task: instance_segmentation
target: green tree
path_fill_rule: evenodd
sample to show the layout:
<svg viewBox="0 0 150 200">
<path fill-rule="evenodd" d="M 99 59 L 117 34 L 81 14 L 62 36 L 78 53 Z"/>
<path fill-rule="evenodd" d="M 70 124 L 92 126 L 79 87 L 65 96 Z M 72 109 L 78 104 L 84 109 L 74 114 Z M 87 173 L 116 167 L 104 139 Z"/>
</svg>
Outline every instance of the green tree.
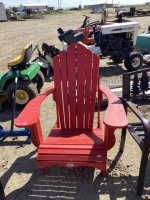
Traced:
<svg viewBox="0 0 150 200">
<path fill-rule="evenodd" d="M 6 15 L 9 14 L 10 14 L 9 8 L 8 10 L 7 8 L 5 9 Z"/>
<path fill-rule="evenodd" d="M 14 7 L 11 9 L 15 12 L 18 12 L 18 8 Z"/>
</svg>

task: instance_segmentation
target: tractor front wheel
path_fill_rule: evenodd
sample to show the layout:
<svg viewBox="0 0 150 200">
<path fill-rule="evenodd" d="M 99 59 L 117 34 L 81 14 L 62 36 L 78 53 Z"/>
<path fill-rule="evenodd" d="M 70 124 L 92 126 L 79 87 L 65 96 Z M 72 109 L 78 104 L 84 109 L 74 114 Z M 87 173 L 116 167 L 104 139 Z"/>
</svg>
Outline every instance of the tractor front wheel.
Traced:
<svg viewBox="0 0 150 200">
<path fill-rule="evenodd" d="M 16 108 L 21 109 L 25 107 L 29 101 L 37 96 L 38 96 L 38 92 L 36 87 L 32 82 L 28 81 L 18 80 L 17 88 L 16 99 Z M 13 104 L 14 94 L 14 90 L 15 84 L 13 81 L 7 88 L 6 92 L 6 96 L 8 101 L 12 106 Z"/>
<path fill-rule="evenodd" d="M 124 63 L 125 66 L 127 70 L 131 71 L 135 71 L 137 70 L 142 66 L 143 62 L 143 57 L 140 53 L 136 52 L 131 52 L 130 54 L 126 56 Z"/>
</svg>

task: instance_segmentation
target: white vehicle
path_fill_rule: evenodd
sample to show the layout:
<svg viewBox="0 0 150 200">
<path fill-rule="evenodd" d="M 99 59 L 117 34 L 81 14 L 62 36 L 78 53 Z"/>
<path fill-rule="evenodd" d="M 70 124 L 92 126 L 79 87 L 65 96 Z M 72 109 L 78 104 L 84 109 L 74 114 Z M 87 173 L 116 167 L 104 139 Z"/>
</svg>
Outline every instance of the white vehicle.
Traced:
<svg viewBox="0 0 150 200">
<path fill-rule="evenodd" d="M 137 52 L 133 52 L 134 45 L 136 44 L 137 34 L 138 36 L 139 23 L 137 22 L 127 22 L 123 23 L 117 23 L 110 25 L 102 25 L 100 26 L 98 25 L 93 28 L 94 32 L 95 45 L 86 45 L 81 42 L 80 42 L 85 48 L 89 49 L 94 53 L 102 57 L 110 56 L 110 57 L 114 62 L 118 63 L 123 61 L 124 59 L 124 64 L 126 68 L 130 71 L 134 71 L 138 69 L 142 66 L 143 60 L 143 58 L 141 54 Z M 78 42 L 85 37 L 83 33 L 78 33 L 74 35 L 72 34 L 72 30 L 65 32 L 60 28 L 58 31 L 60 34 L 59 38 L 61 41 L 63 45 L 63 49 L 67 49 L 70 44 L 76 42 Z"/>
</svg>

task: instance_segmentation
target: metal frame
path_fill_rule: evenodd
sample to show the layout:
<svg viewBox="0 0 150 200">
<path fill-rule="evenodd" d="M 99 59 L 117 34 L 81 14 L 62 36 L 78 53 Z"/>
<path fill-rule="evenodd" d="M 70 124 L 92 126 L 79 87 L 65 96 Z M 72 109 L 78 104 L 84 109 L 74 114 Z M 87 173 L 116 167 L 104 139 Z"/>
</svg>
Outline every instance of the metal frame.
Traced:
<svg viewBox="0 0 150 200">
<path fill-rule="evenodd" d="M 127 128 L 129 132 L 132 136 L 136 142 L 139 146 L 142 152 L 141 162 L 139 172 L 138 182 L 137 189 L 137 195 L 142 195 L 144 183 L 146 169 L 148 158 L 150 143 L 150 124 L 149 122 L 143 114 L 137 109 L 133 103 L 132 104 L 133 99 L 130 98 L 131 92 L 130 82 L 131 80 L 131 75 L 135 75 L 136 74 L 150 71 L 150 70 L 148 67 L 147 69 L 143 69 L 136 71 L 123 74 L 123 88 L 122 92 L 123 100 L 123 104 L 127 115 L 127 107 L 129 107 L 132 111 L 139 119 L 142 122 L 129 123 L 128 127 Z M 123 152 L 124 148 L 125 141 L 126 137 L 126 129 L 125 127 L 122 131 L 120 147 L 120 152 Z M 141 98 L 141 102 L 139 98 L 138 103 L 143 102 Z"/>
</svg>

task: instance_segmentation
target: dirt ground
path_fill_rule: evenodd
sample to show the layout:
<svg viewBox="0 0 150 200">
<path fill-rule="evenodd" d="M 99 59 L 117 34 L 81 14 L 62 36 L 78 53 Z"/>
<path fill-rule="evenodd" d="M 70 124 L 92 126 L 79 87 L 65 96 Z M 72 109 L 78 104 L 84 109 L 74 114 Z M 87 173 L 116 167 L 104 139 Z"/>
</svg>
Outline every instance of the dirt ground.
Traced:
<svg viewBox="0 0 150 200">
<path fill-rule="evenodd" d="M 100 170 L 88 167 L 81 167 L 70 169 L 59 166 L 50 166 L 46 176 L 43 176 L 42 169 L 36 169 L 36 162 L 37 150 L 32 144 L 28 145 L 25 143 L 26 137 L 13 138 L 9 138 L 1 144 L 0 165 L 0 172 L 1 180 L 5 189 L 6 200 L 40 200 L 44 199 L 67 200 L 71 199 L 78 200 L 116 200 L 127 200 L 150 199 L 150 159 L 148 162 L 143 195 L 141 198 L 136 195 L 137 182 L 141 155 L 140 149 L 129 134 L 127 134 L 126 142 L 124 152 L 122 155 L 118 153 L 121 133 L 120 129 L 115 131 L 116 139 L 116 144 L 108 153 L 107 176 L 103 178 Z M 24 21 L 0 23 L 0 73 L 4 73 L 7 72 L 7 63 L 11 60 L 20 55 L 23 48 L 28 44 L 32 43 L 33 47 L 38 44 L 40 48 L 43 42 L 49 42 L 49 44 L 53 44 L 58 48 L 62 50 L 61 42 L 58 39 L 57 29 L 61 27 L 66 30 L 80 27 L 84 19 L 83 14 L 89 15 L 91 17 L 90 21 L 99 20 L 101 18 L 100 14 L 89 14 L 89 11 L 72 11 L 71 14 L 55 15 L 48 16 L 44 19 L 33 19 Z M 56 121 L 56 113 L 55 106 L 51 95 L 41 104 L 41 115 L 40 117 L 44 139 L 48 135 L 53 126 Z M 103 81 L 108 80 L 122 80 L 122 73 L 127 72 L 123 64 L 116 64 L 108 59 L 102 59 L 100 63 L 100 75 L 103 76 Z M 10 128 L 11 107 L 7 102 L 3 107 L 4 111 L 0 115 L 0 121 L 5 130 Z M 150 21 L 150 17 L 139 17 L 130 19 L 140 23 L 139 33 L 146 31 Z M 50 76 L 45 78 L 45 83 L 42 91 L 46 88 L 53 85 L 53 72 Z M 150 105 L 139 107 L 150 120 Z M 135 116 L 129 111 L 129 120 L 135 119 Z M 105 108 L 102 108 L 101 120 L 102 119 Z M 97 117 L 95 113 L 95 120 L 94 125 L 96 126 Z M 20 111 L 16 110 L 16 117 L 19 115 Z M 34 53 L 32 59 L 36 57 L 36 53 Z"/>
</svg>

